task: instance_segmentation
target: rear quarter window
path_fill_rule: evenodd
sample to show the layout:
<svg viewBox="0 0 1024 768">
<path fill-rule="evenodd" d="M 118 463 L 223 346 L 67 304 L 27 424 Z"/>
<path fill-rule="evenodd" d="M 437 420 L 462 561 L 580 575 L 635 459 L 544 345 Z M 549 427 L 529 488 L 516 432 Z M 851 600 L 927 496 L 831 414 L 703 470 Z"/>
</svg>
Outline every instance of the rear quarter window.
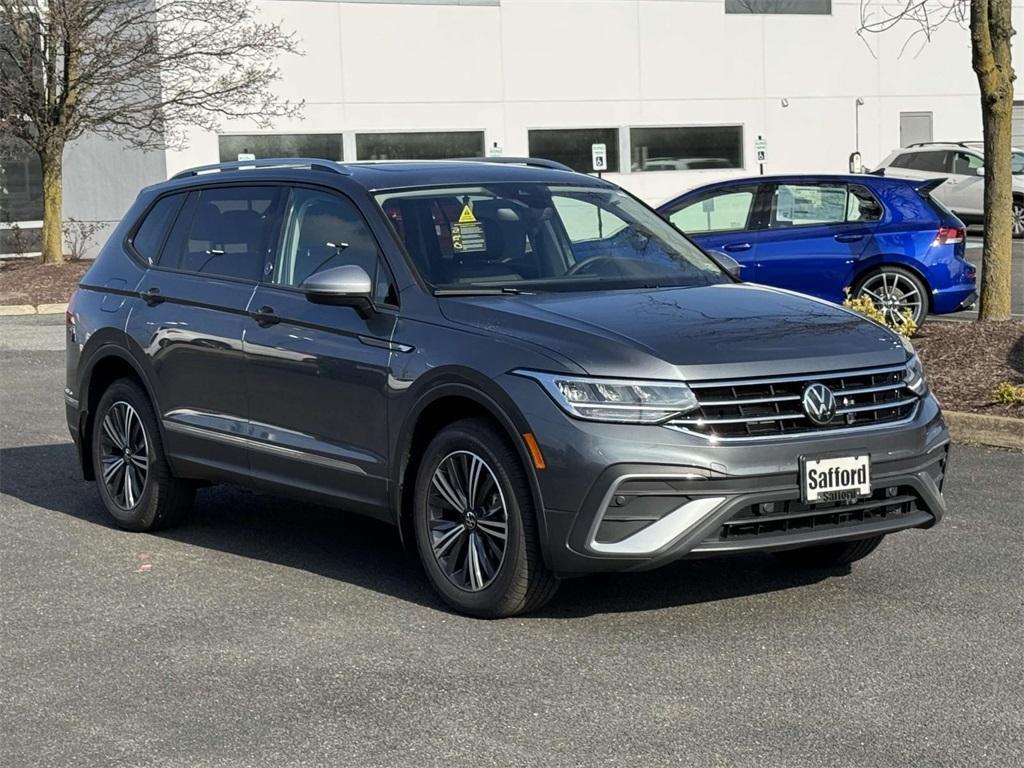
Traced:
<svg viewBox="0 0 1024 768">
<path fill-rule="evenodd" d="M 166 196 L 160 199 L 147 212 L 130 240 L 132 247 L 137 254 L 151 264 L 159 261 L 160 252 L 163 246 L 167 233 L 174 221 L 185 195 L 180 193 Z"/>
</svg>

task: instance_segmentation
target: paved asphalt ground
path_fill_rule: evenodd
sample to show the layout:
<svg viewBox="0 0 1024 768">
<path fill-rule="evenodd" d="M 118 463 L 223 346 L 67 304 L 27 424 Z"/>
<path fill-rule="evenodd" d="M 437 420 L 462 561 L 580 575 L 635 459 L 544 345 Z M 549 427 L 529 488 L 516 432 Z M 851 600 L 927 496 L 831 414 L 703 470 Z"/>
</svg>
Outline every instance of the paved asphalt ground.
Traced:
<svg viewBox="0 0 1024 768">
<path fill-rule="evenodd" d="M 5 766 L 273 766 L 716 766 L 764 768 L 1014 766 L 1024 761 L 1024 673 L 1021 662 L 1024 589 L 1024 455 L 957 447 L 947 486 L 950 514 L 936 530 L 900 533 L 847 573 L 791 572 L 764 555 L 681 563 L 650 573 L 587 578 L 567 582 L 549 608 L 539 615 L 493 622 L 464 619 L 443 609 L 388 527 L 349 515 L 231 488 L 203 490 L 190 525 L 158 536 L 120 532 L 109 524 L 92 485 L 79 480 L 62 417 L 63 354 L 60 318 L 8 318 L 0 322 L 0 560 L 2 592 L 0 763 Z"/>
<path fill-rule="evenodd" d="M 1024 319 L 1024 240 L 1014 240 L 1012 246 L 1011 279 L 1012 290 L 1011 303 L 1012 316 L 1017 319 Z M 983 243 L 980 228 L 971 228 L 967 243 L 967 259 L 979 267 L 978 284 L 980 290 L 981 260 L 981 250 Z M 945 316 L 949 319 L 961 319 L 972 320 L 977 318 L 977 311 L 968 311 Z"/>
</svg>

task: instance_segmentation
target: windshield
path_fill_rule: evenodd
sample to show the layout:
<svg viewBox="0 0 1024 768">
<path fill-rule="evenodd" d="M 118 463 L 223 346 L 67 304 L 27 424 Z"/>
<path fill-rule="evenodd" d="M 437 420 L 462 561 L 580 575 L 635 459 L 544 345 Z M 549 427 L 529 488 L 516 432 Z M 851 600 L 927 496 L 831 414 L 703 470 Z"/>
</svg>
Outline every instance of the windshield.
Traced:
<svg viewBox="0 0 1024 768">
<path fill-rule="evenodd" d="M 1013 152 L 1011 160 L 1012 174 L 1017 175 L 1024 174 L 1024 152 Z"/>
<path fill-rule="evenodd" d="M 500 183 L 477 186 L 443 187 L 382 192 L 375 196 L 397 231 L 422 278 L 437 291 L 481 291 L 533 292 L 681 286 L 704 286 L 732 281 L 711 259 L 653 211 L 619 190 L 542 184 Z"/>
</svg>

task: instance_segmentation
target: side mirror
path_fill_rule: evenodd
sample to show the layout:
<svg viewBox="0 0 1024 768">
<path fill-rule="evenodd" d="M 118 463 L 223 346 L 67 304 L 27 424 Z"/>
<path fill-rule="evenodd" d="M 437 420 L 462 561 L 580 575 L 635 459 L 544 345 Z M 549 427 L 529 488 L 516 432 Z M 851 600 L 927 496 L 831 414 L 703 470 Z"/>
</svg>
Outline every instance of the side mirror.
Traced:
<svg viewBox="0 0 1024 768">
<path fill-rule="evenodd" d="M 737 280 L 741 280 L 741 270 L 745 267 L 729 254 L 722 251 L 712 250 L 707 253 L 721 268 Z"/>
<path fill-rule="evenodd" d="M 317 272 L 306 279 L 299 287 L 311 303 L 341 306 L 351 306 L 357 309 L 362 317 L 372 313 L 372 280 L 364 269 L 355 265 L 344 265 Z"/>
<path fill-rule="evenodd" d="M 976 170 L 976 175 L 978 176 L 982 176 L 982 178 L 985 174 L 985 169 L 983 165 L 982 167 L 978 167 Z"/>
</svg>

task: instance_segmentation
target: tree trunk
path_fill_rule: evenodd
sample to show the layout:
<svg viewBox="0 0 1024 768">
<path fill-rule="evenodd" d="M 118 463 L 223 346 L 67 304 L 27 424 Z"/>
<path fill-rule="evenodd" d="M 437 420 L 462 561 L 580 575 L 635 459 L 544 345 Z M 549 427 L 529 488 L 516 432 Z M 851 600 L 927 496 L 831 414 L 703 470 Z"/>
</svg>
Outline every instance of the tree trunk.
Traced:
<svg viewBox="0 0 1024 768">
<path fill-rule="evenodd" d="M 62 205 L 63 196 L 62 173 L 62 151 L 40 153 L 43 179 L 43 217 L 42 240 L 42 262 L 49 264 L 57 264 L 63 262 Z"/>
<path fill-rule="evenodd" d="M 1012 137 L 1013 72 L 1010 45 L 1012 34 L 1009 0 L 971 0 L 971 26 L 973 65 L 980 86 L 984 141 L 985 170 L 984 207 L 984 238 L 979 316 L 980 320 L 1009 320 L 1011 311 L 1012 205 L 1013 200 L 1011 155 Z"/>
<path fill-rule="evenodd" d="M 982 102 L 985 166 L 984 210 L 984 244 L 982 256 L 982 272 L 979 320 L 1009 320 L 1011 311 L 1012 207 L 1013 201 L 1011 159 L 1012 135 L 1012 100 L 987 101 L 983 96 Z"/>
</svg>

